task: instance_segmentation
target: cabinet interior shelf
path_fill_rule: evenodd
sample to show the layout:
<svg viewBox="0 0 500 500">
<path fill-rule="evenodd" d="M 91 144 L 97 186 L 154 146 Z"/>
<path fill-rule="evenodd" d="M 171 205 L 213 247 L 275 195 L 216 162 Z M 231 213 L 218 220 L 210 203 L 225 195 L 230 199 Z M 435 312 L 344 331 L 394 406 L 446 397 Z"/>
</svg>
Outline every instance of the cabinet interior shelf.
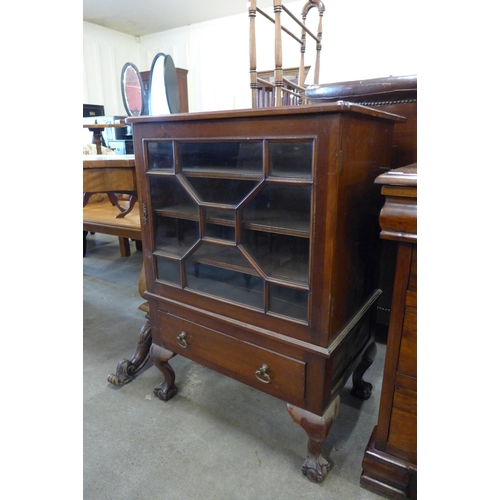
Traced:
<svg viewBox="0 0 500 500">
<path fill-rule="evenodd" d="M 189 220 L 199 221 L 199 210 L 197 206 L 185 204 L 181 204 L 177 205 L 173 205 L 168 207 L 156 209 L 155 212 L 159 215 L 166 217 L 176 218 L 180 219 Z"/>
<path fill-rule="evenodd" d="M 271 233 L 281 234 L 305 238 L 309 238 L 310 234 L 310 221 L 308 215 L 277 210 L 269 210 L 254 212 L 254 217 L 250 220 L 242 222 L 242 228 Z M 154 210 L 160 216 L 186 220 L 199 221 L 199 212 L 198 207 L 192 205 L 181 204 Z M 234 218 L 222 215 L 219 213 L 206 217 L 206 223 L 230 227 L 235 227 L 235 223 Z"/>
<path fill-rule="evenodd" d="M 180 174 L 183 174 L 187 177 L 218 178 L 219 179 L 256 180 L 258 181 L 262 179 L 262 173 L 261 169 L 257 170 L 246 170 L 244 169 L 240 170 L 233 167 L 190 167 L 188 168 L 181 168 Z"/>
<path fill-rule="evenodd" d="M 259 261 L 264 269 L 270 269 L 269 274 L 265 277 L 268 281 L 283 285 L 292 285 L 299 289 L 308 290 L 308 269 L 306 264 L 297 262 L 291 259 L 285 261 L 278 264 L 271 262 L 270 258 Z M 245 274 L 256 276 L 262 276 L 240 255 L 231 254 L 231 252 L 224 251 L 224 247 L 218 247 L 217 251 L 211 250 L 201 252 L 196 252 L 188 258 L 189 262 L 196 264 L 204 264 L 223 269 L 239 272 Z M 180 257 L 163 249 L 159 249 L 152 254 L 156 257 L 159 257 L 180 262 Z M 237 247 L 227 247 L 233 249 Z"/>
</svg>

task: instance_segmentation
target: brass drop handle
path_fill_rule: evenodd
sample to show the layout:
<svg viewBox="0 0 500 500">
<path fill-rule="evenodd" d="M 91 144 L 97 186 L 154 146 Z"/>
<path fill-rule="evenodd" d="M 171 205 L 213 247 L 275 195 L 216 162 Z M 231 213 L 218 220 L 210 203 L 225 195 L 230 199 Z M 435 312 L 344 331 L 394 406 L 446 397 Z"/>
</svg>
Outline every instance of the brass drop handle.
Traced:
<svg viewBox="0 0 500 500">
<path fill-rule="evenodd" d="M 188 347 L 186 339 L 187 335 L 186 332 L 182 331 L 176 338 L 177 343 L 183 348 L 185 349 Z"/>
<path fill-rule="evenodd" d="M 265 364 L 263 364 L 255 373 L 256 378 L 263 383 L 268 384 L 271 382 L 271 379 L 268 373 L 267 374 L 269 367 Z"/>
</svg>

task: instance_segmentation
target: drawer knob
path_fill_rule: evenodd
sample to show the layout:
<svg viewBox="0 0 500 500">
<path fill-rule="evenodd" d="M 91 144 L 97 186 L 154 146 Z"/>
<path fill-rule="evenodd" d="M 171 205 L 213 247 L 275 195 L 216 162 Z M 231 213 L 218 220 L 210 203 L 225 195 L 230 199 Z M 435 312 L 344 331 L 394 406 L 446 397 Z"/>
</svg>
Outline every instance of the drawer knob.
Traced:
<svg viewBox="0 0 500 500">
<path fill-rule="evenodd" d="M 187 335 L 186 332 L 182 331 L 176 338 L 178 344 L 184 349 L 188 347 L 186 340 Z"/>
<path fill-rule="evenodd" d="M 255 373 L 256 378 L 263 383 L 268 384 L 271 382 L 270 376 L 267 372 L 269 368 L 266 364 L 263 364 L 260 369 L 258 369 Z"/>
</svg>

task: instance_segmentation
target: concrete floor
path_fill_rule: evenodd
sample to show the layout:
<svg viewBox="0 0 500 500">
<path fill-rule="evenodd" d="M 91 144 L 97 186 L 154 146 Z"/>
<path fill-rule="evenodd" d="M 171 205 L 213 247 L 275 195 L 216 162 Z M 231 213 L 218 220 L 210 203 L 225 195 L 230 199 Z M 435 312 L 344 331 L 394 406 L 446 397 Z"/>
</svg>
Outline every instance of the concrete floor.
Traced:
<svg viewBox="0 0 500 500">
<path fill-rule="evenodd" d="M 301 474 L 300 467 L 305 457 L 307 442 L 306 434 L 288 415 L 286 403 L 178 356 L 171 361 L 179 393 L 167 403 L 156 399 L 151 389 L 164 379 L 151 363 L 131 382 L 119 388 L 107 383 L 107 375 L 114 372 L 119 361 L 132 356 L 145 315 L 137 308 L 144 301 L 138 293 L 137 286 L 143 256 L 131 243 L 131 257 L 120 257 L 117 237 L 97 234 L 88 236 L 87 256 L 83 260 L 83 369 L 83 499 L 88 500 L 178 500 L 256 500 L 304 499 L 375 500 L 382 498 L 360 486 L 361 465 L 365 447 L 377 420 L 385 346 L 379 342 L 376 360 L 364 377 L 375 386 L 369 401 L 360 401 L 349 394 L 350 382 L 342 392 L 340 412 L 324 445 L 324 452 L 335 464 L 323 484 L 312 484 Z"/>
</svg>

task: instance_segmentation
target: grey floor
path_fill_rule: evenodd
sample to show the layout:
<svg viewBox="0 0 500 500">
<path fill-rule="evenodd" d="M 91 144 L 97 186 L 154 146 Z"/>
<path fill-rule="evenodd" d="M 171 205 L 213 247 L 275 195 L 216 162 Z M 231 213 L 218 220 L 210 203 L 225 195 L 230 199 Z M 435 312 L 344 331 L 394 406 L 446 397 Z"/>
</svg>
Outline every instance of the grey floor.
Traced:
<svg viewBox="0 0 500 500">
<path fill-rule="evenodd" d="M 121 387 L 111 386 L 106 379 L 122 358 L 131 358 L 145 315 L 137 308 L 143 301 L 136 288 L 142 262 L 142 253 L 131 244 L 131 257 L 120 257 L 117 237 L 97 234 L 88 236 L 87 256 L 83 260 L 83 496 L 86 500 L 139 500 L 150 499 L 182 500 L 355 499 L 366 500 L 383 498 L 360 487 L 361 466 L 364 450 L 377 419 L 385 345 L 379 342 L 376 360 L 364 378 L 374 384 L 373 396 L 367 401 L 360 401 L 349 394 L 349 385 L 342 391 L 340 412 L 324 445 L 324 452 L 335 464 L 323 484 L 312 484 L 301 474 L 300 467 L 306 453 L 307 439 L 303 430 L 291 420 L 283 402 L 178 356 L 170 362 L 176 373 L 177 396 L 166 403 L 155 398 L 151 389 L 163 380 L 158 370 L 150 364 L 131 382 Z"/>
</svg>

